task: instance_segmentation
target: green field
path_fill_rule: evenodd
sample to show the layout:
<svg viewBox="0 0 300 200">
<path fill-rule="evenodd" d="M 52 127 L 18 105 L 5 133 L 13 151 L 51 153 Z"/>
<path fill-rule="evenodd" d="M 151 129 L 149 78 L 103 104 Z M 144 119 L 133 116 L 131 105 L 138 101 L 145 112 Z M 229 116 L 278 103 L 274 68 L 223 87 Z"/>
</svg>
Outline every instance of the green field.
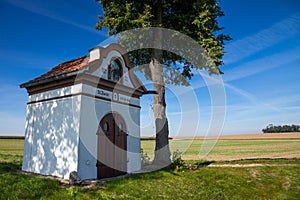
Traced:
<svg viewBox="0 0 300 200">
<path fill-rule="evenodd" d="M 134 175 L 126 178 L 117 179 L 100 183 L 91 187 L 71 187 L 62 183 L 58 180 L 20 173 L 23 147 L 23 140 L 0 140 L 0 199 L 299 199 L 300 195 L 300 158 L 299 153 L 300 141 L 296 139 L 287 139 L 285 140 L 219 140 L 215 147 L 208 156 L 216 158 L 229 157 L 233 159 L 241 157 L 246 158 L 251 155 L 258 158 L 262 155 L 266 158 L 274 156 L 278 157 L 292 157 L 287 154 L 291 154 L 299 159 L 277 159 L 271 160 L 267 159 L 234 161 L 224 161 L 225 159 L 218 159 L 223 161 L 217 161 L 212 164 L 216 165 L 225 163 L 230 164 L 260 163 L 271 164 L 273 166 L 245 167 L 211 167 L 207 166 L 194 169 L 186 169 L 182 172 L 167 170 L 162 170 L 145 174 Z M 204 140 L 185 141 L 173 140 L 170 142 L 172 151 L 178 149 L 182 151 L 185 149 L 184 156 L 195 158 L 199 153 L 199 146 Z M 143 141 L 142 146 L 144 150 L 150 152 L 154 147 L 154 141 Z M 193 163 L 202 162 L 204 161 L 189 161 Z M 190 144 L 186 149 L 186 144 Z"/>
<path fill-rule="evenodd" d="M 23 155 L 24 141 L 25 140 L 17 139 L 0 139 L 0 154 L 5 155 Z"/>
<path fill-rule="evenodd" d="M 262 140 L 254 139 L 236 139 L 224 140 L 222 139 L 217 141 L 213 148 L 206 157 L 203 158 L 206 160 L 212 160 L 216 161 L 223 160 L 234 160 L 256 158 L 300 158 L 300 139 L 260 139 Z M 191 140 L 190 138 L 185 140 L 170 140 L 170 146 L 171 152 L 178 150 L 183 153 L 183 159 L 188 160 L 197 160 L 204 159 L 198 155 L 201 153 L 201 146 L 204 140 L 200 139 Z M 155 142 L 154 140 L 144 140 L 141 145 L 144 152 L 148 154 L 151 159 L 153 158 L 153 154 L 154 150 Z M 215 141 L 211 141 L 212 144 Z"/>
</svg>

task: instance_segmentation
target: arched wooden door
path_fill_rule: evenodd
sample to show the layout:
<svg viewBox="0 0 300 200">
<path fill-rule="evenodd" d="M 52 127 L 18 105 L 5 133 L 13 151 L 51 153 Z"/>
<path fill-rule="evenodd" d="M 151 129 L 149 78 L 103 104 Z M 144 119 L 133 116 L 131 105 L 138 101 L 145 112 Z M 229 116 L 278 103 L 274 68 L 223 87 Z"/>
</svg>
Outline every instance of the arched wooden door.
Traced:
<svg viewBox="0 0 300 200">
<path fill-rule="evenodd" d="M 127 170 L 127 142 L 126 125 L 124 119 L 118 114 L 114 113 L 110 113 L 105 116 L 100 122 L 97 134 L 98 134 L 98 141 L 97 164 L 97 175 L 98 179 L 112 177 L 121 175 L 126 174 Z"/>
</svg>

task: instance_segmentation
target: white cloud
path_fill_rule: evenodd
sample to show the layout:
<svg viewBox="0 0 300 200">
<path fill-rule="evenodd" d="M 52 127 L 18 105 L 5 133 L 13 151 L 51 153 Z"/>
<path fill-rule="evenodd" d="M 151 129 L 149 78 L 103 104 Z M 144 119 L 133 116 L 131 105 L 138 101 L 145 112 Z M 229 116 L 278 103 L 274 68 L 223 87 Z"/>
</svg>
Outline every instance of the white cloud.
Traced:
<svg viewBox="0 0 300 200">
<path fill-rule="evenodd" d="M 246 91 L 236 87 L 230 84 L 226 83 L 225 82 L 225 87 L 238 94 L 257 106 L 257 107 L 261 106 L 266 107 L 270 109 L 275 111 L 279 111 L 279 108 L 274 106 L 271 104 L 265 102 L 265 99 L 263 102 L 262 100 L 258 98 L 254 95 Z"/>
<path fill-rule="evenodd" d="M 224 59 L 226 64 L 230 64 L 240 60 L 260 51 L 267 48 L 272 46 L 293 36 L 300 33 L 300 12 L 299 12 L 286 19 L 275 24 L 269 28 L 261 31 L 253 35 L 233 42 L 226 45 L 225 51 L 228 52 Z"/>
<path fill-rule="evenodd" d="M 222 76 L 225 82 L 236 80 L 243 78 L 270 70 L 281 66 L 286 65 L 295 61 L 300 60 L 300 47 L 296 48 L 295 48 L 288 51 L 282 52 L 264 57 L 263 58 L 248 62 L 238 66 L 231 70 L 225 71 L 226 75 Z"/>
</svg>

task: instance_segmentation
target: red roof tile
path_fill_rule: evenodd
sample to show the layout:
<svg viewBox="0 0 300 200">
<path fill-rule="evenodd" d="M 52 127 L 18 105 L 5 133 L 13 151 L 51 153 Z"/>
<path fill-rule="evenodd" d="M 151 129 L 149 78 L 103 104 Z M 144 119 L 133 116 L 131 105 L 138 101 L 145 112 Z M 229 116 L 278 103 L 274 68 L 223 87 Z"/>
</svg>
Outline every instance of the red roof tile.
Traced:
<svg viewBox="0 0 300 200">
<path fill-rule="evenodd" d="M 59 75 L 76 71 L 85 67 L 86 66 L 87 66 L 89 60 L 89 56 L 85 56 L 78 58 L 68 61 L 67 61 L 56 66 L 46 73 L 38 77 L 31 81 L 36 81 L 52 77 Z"/>
<path fill-rule="evenodd" d="M 45 79 L 51 78 L 57 76 L 66 74 L 77 71 L 86 67 L 90 64 L 94 62 L 89 63 L 90 57 L 88 54 L 87 56 L 85 56 L 68 61 L 62 63 L 56 66 L 49 71 L 42 75 L 26 83 L 20 85 L 20 87 L 25 87 L 25 88 L 31 84 L 35 83 L 39 84 L 38 82 Z M 136 88 L 142 88 L 142 90 L 147 91 L 140 80 L 136 77 L 132 70 L 130 70 L 129 73 L 130 78 Z M 128 66 L 132 66 L 132 63 L 130 63 L 128 55 L 126 54 L 125 58 L 124 58 L 127 65 Z M 119 46 L 113 45 L 108 46 L 111 48 L 116 48 Z M 101 55 L 105 55 L 105 51 L 107 53 L 109 49 L 108 47 Z"/>
</svg>

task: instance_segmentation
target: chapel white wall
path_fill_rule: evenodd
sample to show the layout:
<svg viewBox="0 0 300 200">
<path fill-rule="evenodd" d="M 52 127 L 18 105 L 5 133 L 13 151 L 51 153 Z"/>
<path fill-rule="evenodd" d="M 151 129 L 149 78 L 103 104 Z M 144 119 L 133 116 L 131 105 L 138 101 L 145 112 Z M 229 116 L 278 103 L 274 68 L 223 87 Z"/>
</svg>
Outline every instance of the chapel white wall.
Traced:
<svg viewBox="0 0 300 200">
<path fill-rule="evenodd" d="M 27 106 L 27 112 L 25 132 L 24 154 L 23 161 L 22 170 L 41 174 L 61 177 L 65 179 L 69 179 L 69 173 L 73 171 L 77 171 L 79 130 L 79 122 L 80 106 L 81 96 L 74 96 L 55 100 L 50 100 L 42 102 L 29 104 Z M 49 92 L 38 94 L 29 97 L 30 100 L 43 96 L 52 97 Z M 59 94 L 63 94 L 66 89 L 62 89 Z M 52 94 L 58 94 L 57 91 L 52 91 Z"/>
</svg>

